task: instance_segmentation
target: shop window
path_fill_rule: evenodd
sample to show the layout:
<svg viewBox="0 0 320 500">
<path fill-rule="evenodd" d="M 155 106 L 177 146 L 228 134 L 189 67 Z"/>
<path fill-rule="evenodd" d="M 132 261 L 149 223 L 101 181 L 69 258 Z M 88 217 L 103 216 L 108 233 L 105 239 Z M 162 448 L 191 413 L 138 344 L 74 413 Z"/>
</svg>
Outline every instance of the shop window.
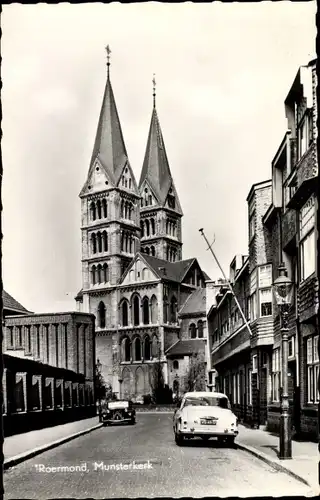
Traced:
<svg viewBox="0 0 320 500">
<path fill-rule="evenodd" d="M 272 356 L 272 401 L 275 402 L 279 402 L 280 400 L 280 348 L 278 348 L 273 351 Z"/>
<path fill-rule="evenodd" d="M 319 361 L 318 348 L 319 334 L 314 336 L 308 337 L 306 342 L 307 346 L 307 393 L 308 403 L 312 403 L 315 404 L 319 402 Z"/>
</svg>

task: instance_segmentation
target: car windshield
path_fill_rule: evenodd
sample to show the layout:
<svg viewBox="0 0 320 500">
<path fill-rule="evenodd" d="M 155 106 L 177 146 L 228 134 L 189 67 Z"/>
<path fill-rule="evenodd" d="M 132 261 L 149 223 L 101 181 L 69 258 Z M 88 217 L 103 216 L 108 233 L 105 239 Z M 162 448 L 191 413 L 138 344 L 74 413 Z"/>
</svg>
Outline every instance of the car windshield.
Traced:
<svg viewBox="0 0 320 500">
<path fill-rule="evenodd" d="M 229 402 L 227 398 L 228 397 L 220 397 L 216 396 L 218 397 L 190 397 L 186 398 L 184 405 L 185 406 L 213 406 L 222 408 L 227 409 L 229 408 Z"/>
</svg>

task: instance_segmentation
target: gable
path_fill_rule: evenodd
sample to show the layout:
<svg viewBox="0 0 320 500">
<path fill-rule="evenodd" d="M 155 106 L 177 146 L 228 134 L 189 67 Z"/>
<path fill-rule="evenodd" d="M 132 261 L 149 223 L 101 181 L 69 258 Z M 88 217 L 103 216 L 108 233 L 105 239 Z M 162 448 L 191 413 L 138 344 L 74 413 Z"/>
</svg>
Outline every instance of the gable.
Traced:
<svg viewBox="0 0 320 500">
<path fill-rule="evenodd" d="M 141 202 L 141 206 L 142 208 L 146 207 L 150 207 L 158 205 L 159 203 L 154 191 L 151 187 L 149 183 L 145 180 L 143 184 L 140 189 Z"/>
<path fill-rule="evenodd" d="M 204 287 L 205 285 L 205 278 L 203 273 L 196 259 L 194 259 L 194 261 L 188 270 L 183 278 L 182 283 L 193 285 L 199 287 Z"/>
<path fill-rule="evenodd" d="M 164 207 L 167 208 L 171 210 L 173 210 L 181 214 L 182 214 L 182 211 L 177 193 L 173 182 L 172 182 L 167 194 Z"/>
<path fill-rule="evenodd" d="M 98 159 L 96 159 L 89 171 L 87 180 L 80 194 L 80 195 L 84 195 L 104 191 L 108 189 L 113 187 L 113 183 L 111 178 L 107 175 L 106 171 L 102 166 Z"/>
<path fill-rule="evenodd" d="M 126 163 L 119 178 L 117 186 L 122 189 L 130 191 L 138 195 L 139 195 L 139 193 L 134 174 L 128 161 Z"/>
<path fill-rule="evenodd" d="M 153 281 L 158 280 L 158 278 L 152 269 L 150 265 L 143 259 L 139 256 L 137 256 L 128 268 L 125 274 L 121 283 L 123 285 L 130 285 L 136 283 L 149 282 Z"/>
</svg>

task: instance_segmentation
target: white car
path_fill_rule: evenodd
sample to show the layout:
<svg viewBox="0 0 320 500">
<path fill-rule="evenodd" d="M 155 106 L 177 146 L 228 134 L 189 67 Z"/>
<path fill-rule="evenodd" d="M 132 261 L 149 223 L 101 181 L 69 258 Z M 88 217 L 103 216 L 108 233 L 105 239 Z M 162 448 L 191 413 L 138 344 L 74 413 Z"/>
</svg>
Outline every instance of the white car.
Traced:
<svg viewBox="0 0 320 500">
<path fill-rule="evenodd" d="M 182 446 L 184 439 L 189 439 L 195 437 L 200 437 L 205 440 L 216 437 L 220 443 L 225 441 L 232 446 L 238 433 L 238 424 L 236 415 L 231 411 L 228 397 L 224 393 L 210 392 L 187 392 L 183 397 L 181 404 L 175 412 L 173 419 L 173 427 L 176 444 Z"/>
</svg>

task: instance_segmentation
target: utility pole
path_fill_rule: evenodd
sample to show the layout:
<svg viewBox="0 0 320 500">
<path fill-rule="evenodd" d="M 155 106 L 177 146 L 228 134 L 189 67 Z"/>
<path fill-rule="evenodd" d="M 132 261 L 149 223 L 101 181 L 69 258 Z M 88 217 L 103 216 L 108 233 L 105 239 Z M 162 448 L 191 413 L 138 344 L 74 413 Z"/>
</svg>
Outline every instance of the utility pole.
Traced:
<svg viewBox="0 0 320 500">
<path fill-rule="evenodd" d="M 227 278 L 212 248 L 206 236 L 205 236 L 203 228 L 202 227 L 199 231 L 205 240 L 208 245 L 208 248 L 213 256 L 223 276 L 226 283 L 234 298 L 236 304 L 244 322 L 249 332 L 250 336 L 252 336 L 252 332 L 248 322 L 241 307 L 232 287 L 230 282 Z"/>
</svg>

